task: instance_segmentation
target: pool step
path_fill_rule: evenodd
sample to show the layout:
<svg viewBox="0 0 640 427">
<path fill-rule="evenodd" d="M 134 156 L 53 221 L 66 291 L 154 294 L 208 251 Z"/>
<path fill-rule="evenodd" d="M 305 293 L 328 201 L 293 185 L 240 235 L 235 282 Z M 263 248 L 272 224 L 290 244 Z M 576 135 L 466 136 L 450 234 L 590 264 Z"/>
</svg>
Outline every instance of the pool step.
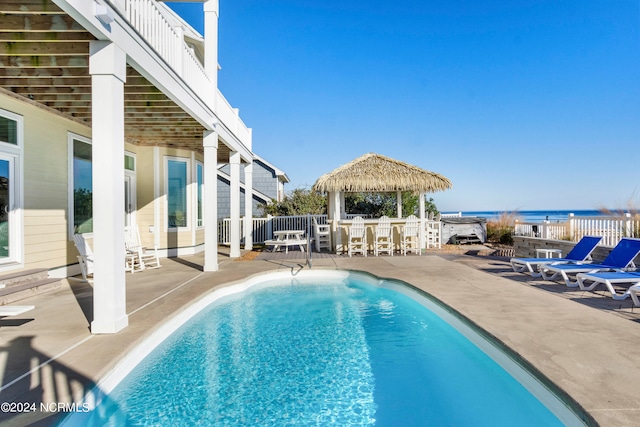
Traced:
<svg viewBox="0 0 640 427">
<path fill-rule="evenodd" d="M 31 269 L 8 274 L 0 277 L 0 305 L 4 305 L 59 288 L 62 284 L 60 279 L 49 278 L 47 269 Z"/>
</svg>

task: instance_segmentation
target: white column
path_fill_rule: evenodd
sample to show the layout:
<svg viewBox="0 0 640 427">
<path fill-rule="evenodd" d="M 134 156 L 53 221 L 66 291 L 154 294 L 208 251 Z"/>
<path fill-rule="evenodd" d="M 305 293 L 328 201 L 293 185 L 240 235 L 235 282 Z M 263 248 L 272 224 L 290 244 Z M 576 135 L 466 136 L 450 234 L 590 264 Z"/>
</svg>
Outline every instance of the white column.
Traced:
<svg viewBox="0 0 640 427">
<path fill-rule="evenodd" d="M 204 188 L 203 193 L 204 211 L 203 215 L 204 227 L 204 271 L 218 271 L 218 233 L 217 224 L 218 220 L 217 209 L 217 164 L 218 134 L 214 129 L 213 131 L 205 131 L 203 135 L 204 159 Z"/>
<path fill-rule="evenodd" d="M 425 193 L 420 191 L 419 196 L 419 204 L 420 226 L 419 232 L 420 248 L 426 248 L 425 235 L 426 220 L 425 209 L 426 211 L 425 202 Z"/>
<path fill-rule="evenodd" d="M 126 54 L 114 44 L 106 41 L 90 41 L 90 72 L 92 79 L 92 127 L 93 223 L 94 278 L 93 295 L 93 320 L 91 324 L 91 332 L 95 334 L 114 333 L 128 326 L 128 317 L 126 313 L 126 300 L 124 226 L 124 84 L 126 80 Z"/>
<path fill-rule="evenodd" d="M 402 218 L 402 192 L 398 190 L 397 193 L 397 218 Z"/>
<path fill-rule="evenodd" d="M 342 207 L 344 203 L 341 204 L 341 200 L 343 200 L 344 194 L 343 192 L 329 192 L 329 203 L 328 218 L 330 221 L 332 233 L 332 240 L 333 250 L 337 251 L 342 245 L 341 238 L 341 232 L 339 226 L 339 222 L 342 218 L 341 213 L 343 209 Z"/>
<path fill-rule="evenodd" d="M 219 4 L 218 0 L 209 0 L 204 3 L 204 27 L 205 49 L 205 71 L 213 85 L 213 87 L 217 90 L 218 55 L 218 30 Z"/>
<path fill-rule="evenodd" d="M 346 207 L 345 196 L 345 192 L 339 192 L 340 197 L 339 200 L 339 208 L 340 206 L 339 212 L 340 216 L 338 217 L 341 219 L 346 219 Z"/>
<path fill-rule="evenodd" d="M 244 250 L 252 250 L 253 240 L 253 236 L 252 234 L 253 230 L 252 211 L 253 213 L 252 182 L 253 162 L 245 164 L 244 170 L 245 198 L 245 208 L 244 231 L 245 239 Z"/>
<path fill-rule="evenodd" d="M 343 210 L 341 201 L 344 193 L 340 192 L 333 192 L 328 194 L 331 200 L 331 219 L 338 220 L 343 219 L 341 215 Z"/>
<path fill-rule="evenodd" d="M 240 257 L 240 239 L 241 241 L 240 231 L 240 153 L 232 151 L 229 156 L 230 170 L 230 245 L 230 257 L 235 258 Z"/>
</svg>

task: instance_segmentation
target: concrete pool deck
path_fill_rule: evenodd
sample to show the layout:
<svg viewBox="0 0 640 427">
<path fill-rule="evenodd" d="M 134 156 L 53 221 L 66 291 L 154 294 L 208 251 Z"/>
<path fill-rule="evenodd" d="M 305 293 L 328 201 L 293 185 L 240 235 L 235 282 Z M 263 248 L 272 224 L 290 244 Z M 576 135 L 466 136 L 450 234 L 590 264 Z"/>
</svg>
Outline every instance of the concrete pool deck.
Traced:
<svg viewBox="0 0 640 427">
<path fill-rule="evenodd" d="M 439 252 L 420 256 L 366 257 L 327 256 L 313 258 L 313 268 L 344 269 L 364 271 L 380 276 L 402 280 L 428 293 L 487 331 L 529 362 L 576 401 L 602 426 L 636 426 L 640 417 L 640 352 L 636 349 L 640 341 L 640 308 L 634 308 L 631 301 L 614 301 L 603 292 L 584 292 L 512 272 L 506 259 L 453 253 Z M 20 301 L 20 305 L 34 305 L 35 309 L 23 315 L 0 320 L 0 369 L 1 381 L 0 402 L 36 403 L 36 412 L 0 412 L 0 421 L 5 425 L 50 425 L 61 410 L 55 404 L 77 400 L 108 372 L 139 342 L 162 323 L 203 295 L 219 287 L 240 282 L 247 277 L 269 271 L 302 269 L 304 261 L 292 254 L 287 258 L 233 261 L 221 253 L 219 272 L 202 273 L 202 255 L 162 260 L 162 268 L 127 275 L 127 308 L 130 326 L 115 335 L 91 335 L 89 329 L 92 307 L 92 290 L 88 284 L 71 279 L 59 289 Z M 39 402 L 45 402 L 44 412 Z"/>
</svg>

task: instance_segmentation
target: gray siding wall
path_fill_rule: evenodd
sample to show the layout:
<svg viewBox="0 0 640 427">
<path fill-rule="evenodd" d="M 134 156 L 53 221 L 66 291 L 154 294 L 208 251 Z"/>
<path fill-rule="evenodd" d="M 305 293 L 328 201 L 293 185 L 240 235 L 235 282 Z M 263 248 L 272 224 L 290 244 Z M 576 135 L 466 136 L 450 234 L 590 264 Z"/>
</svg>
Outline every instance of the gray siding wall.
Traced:
<svg viewBox="0 0 640 427">
<path fill-rule="evenodd" d="M 275 200 L 278 194 L 278 185 L 279 181 L 275 171 L 260 161 L 256 160 L 253 167 L 252 184 L 253 189 L 262 193 Z M 228 218 L 230 215 L 230 184 L 228 180 L 218 177 L 218 218 Z M 262 216 L 262 212 L 258 207 L 261 202 L 254 197 L 253 200 L 253 216 L 258 217 Z M 242 216 L 244 216 L 244 190 L 241 188 L 240 211 Z M 219 169 L 228 175 L 230 174 L 230 165 L 227 164 Z M 240 180 L 243 184 L 245 181 L 244 167 L 240 166 Z"/>
<path fill-rule="evenodd" d="M 217 187 L 218 197 L 218 218 L 230 218 L 230 182 L 221 177 L 218 177 L 218 183 Z M 253 204 L 252 213 L 253 217 L 262 217 L 262 210 L 259 209 L 260 201 L 253 197 Z M 244 189 L 241 189 L 240 202 L 240 217 L 244 216 L 245 202 L 245 195 Z"/>
<path fill-rule="evenodd" d="M 254 161 L 253 172 L 253 188 L 273 199 L 277 199 L 278 189 L 278 178 L 273 170 L 269 168 L 260 161 Z"/>
</svg>

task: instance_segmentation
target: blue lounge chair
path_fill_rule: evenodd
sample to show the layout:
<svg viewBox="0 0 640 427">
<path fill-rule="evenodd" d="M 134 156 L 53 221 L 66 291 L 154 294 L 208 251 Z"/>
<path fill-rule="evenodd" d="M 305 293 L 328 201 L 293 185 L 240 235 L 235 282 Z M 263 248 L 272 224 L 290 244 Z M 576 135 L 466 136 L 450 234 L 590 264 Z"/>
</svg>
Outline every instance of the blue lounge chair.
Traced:
<svg viewBox="0 0 640 427">
<path fill-rule="evenodd" d="M 510 261 L 514 272 L 530 273 L 532 277 L 540 277 L 541 273 L 537 271 L 542 265 L 553 264 L 560 264 L 584 262 L 589 259 L 590 255 L 602 238 L 601 236 L 584 236 L 572 249 L 565 257 L 561 258 L 512 258 Z"/>
<path fill-rule="evenodd" d="M 591 273 L 609 271 L 620 271 L 629 267 L 634 267 L 633 260 L 640 252 L 640 239 L 623 238 L 612 250 L 608 256 L 599 264 L 564 264 L 554 265 L 550 264 L 541 266 L 540 269 L 542 276 L 545 280 L 555 280 L 560 274 L 568 287 L 575 287 L 579 286 L 577 281 L 570 281 L 568 274 Z"/>
<path fill-rule="evenodd" d="M 630 296 L 630 290 L 628 289 L 624 292 L 620 294 L 616 292 L 614 285 L 624 285 L 631 286 L 640 284 L 640 272 L 615 271 L 615 272 L 580 273 L 576 275 L 577 281 L 580 289 L 590 291 L 594 289 L 600 284 L 604 284 L 611 294 L 612 298 L 615 300 L 623 300 Z"/>
</svg>

